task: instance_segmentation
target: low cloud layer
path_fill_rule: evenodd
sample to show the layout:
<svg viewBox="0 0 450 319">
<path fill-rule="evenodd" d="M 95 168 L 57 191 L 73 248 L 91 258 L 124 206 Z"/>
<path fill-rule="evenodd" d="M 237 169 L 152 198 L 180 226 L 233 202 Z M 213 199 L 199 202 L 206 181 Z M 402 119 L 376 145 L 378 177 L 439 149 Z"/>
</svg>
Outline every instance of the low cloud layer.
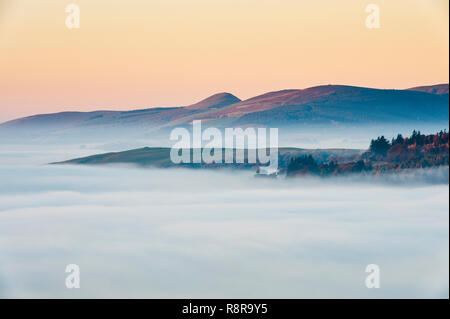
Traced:
<svg viewBox="0 0 450 319">
<path fill-rule="evenodd" d="M 448 184 L 421 184 L 417 185 L 357 182 L 350 180 L 256 180 L 248 173 L 217 172 L 174 170 L 145 170 L 126 167 L 107 168 L 43 166 L 0 166 L 0 297 L 144 297 L 153 298 L 175 297 L 186 298 L 219 297 L 247 298 L 370 297 L 448 297 L 449 239 L 448 225 L 449 191 Z M 65 289 L 65 265 L 75 263 L 81 267 L 81 289 Z M 381 268 L 381 289 L 365 288 L 365 266 L 374 263 Z"/>
</svg>

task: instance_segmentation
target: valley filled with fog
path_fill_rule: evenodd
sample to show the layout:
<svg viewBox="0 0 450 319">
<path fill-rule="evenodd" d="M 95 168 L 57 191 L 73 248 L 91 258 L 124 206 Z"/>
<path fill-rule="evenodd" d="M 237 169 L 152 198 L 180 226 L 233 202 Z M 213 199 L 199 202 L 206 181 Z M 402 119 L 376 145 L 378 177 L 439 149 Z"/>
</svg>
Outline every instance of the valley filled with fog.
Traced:
<svg viewBox="0 0 450 319">
<path fill-rule="evenodd" d="M 449 200 L 448 169 L 423 170 L 401 175 L 367 179 L 339 178 L 254 179 L 253 172 L 217 171 L 172 169 L 141 169 L 130 166 L 110 166 L 102 167 L 45 165 L 49 162 L 97 153 L 93 148 L 64 146 L 40 148 L 1 145 L 0 155 L 0 297 L 65 297 L 228 298 L 334 298 L 357 297 L 365 298 L 420 297 L 448 298 L 449 238 L 448 216 Z M 80 265 L 81 289 L 69 289 L 65 286 L 66 264 Z M 381 274 L 380 289 L 367 289 L 365 267 L 370 264 L 378 264 Z"/>
<path fill-rule="evenodd" d="M 364 298 L 449 298 L 449 13 L 449 1 L 320 1 L 138 1 L 54 1 L 0 1 L 0 299 L 39 298 L 149 298 L 170 300 L 150 302 L 153 309 L 202 317 L 234 313 L 240 319 L 251 313 L 278 317 L 290 307 L 268 304 L 230 304 L 220 309 L 221 302 L 195 306 L 191 299 L 239 299 Z M 304 309 L 289 303 L 298 315 Z"/>
</svg>

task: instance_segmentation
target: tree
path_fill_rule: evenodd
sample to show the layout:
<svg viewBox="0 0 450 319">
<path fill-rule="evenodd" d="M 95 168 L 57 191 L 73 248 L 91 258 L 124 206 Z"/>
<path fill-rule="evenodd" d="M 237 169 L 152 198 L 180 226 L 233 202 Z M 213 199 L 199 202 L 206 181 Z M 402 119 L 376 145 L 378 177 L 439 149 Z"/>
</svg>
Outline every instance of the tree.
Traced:
<svg viewBox="0 0 450 319">
<path fill-rule="evenodd" d="M 318 165 L 317 163 L 311 155 L 305 155 L 295 158 L 291 158 L 287 168 L 287 173 L 289 174 L 296 171 L 302 171 L 312 173 L 317 173 L 318 171 Z"/>
<path fill-rule="evenodd" d="M 389 149 L 391 145 L 389 141 L 383 136 L 382 136 L 380 137 L 379 137 L 375 140 L 371 140 L 370 149 L 373 153 L 382 155 L 386 155 L 386 154 Z"/>
<path fill-rule="evenodd" d="M 401 144 L 405 143 L 404 142 L 404 139 L 402 135 L 400 134 L 398 134 L 396 138 L 393 138 L 392 143 L 392 145 Z"/>
</svg>

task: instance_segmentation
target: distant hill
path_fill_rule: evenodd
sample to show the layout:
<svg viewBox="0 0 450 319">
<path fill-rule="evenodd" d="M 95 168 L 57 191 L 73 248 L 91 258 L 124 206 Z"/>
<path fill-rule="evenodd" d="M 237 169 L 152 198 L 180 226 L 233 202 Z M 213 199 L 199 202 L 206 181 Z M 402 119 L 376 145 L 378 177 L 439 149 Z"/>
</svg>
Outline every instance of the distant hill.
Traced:
<svg viewBox="0 0 450 319">
<path fill-rule="evenodd" d="M 46 134 L 50 132 L 75 132 L 90 129 L 95 133 L 104 131 L 115 132 L 122 128 L 131 128 L 135 130 L 160 131 L 178 126 L 189 126 L 193 120 L 202 120 L 209 125 L 221 127 L 240 126 L 276 126 L 323 125 L 364 125 L 368 123 L 386 123 L 425 122 L 430 123 L 439 122 L 449 123 L 449 103 L 448 84 L 403 90 L 390 90 L 338 85 L 326 85 L 313 87 L 301 90 L 297 89 L 269 92 L 243 101 L 229 93 L 218 93 L 192 105 L 166 108 L 151 108 L 129 111 L 66 112 L 50 114 L 41 114 L 18 119 L 0 124 L 0 132 L 28 130 L 37 134 Z"/>
<path fill-rule="evenodd" d="M 192 105 L 181 107 L 165 107 L 141 109 L 128 111 L 106 111 L 80 112 L 65 112 L 46 114 L 41 114 L 17 119 L 0 124 L 0 128 L 12 128 L 17 127 L 28 128 L 39 127 L 43 126 L 49 129 L 57 128 L 61 129 L 77 127 L 96 126 L 130 126 L 148 125 L 157 127 L 165 125 L 180 118 L 185 118 L 191 115 L 200 114 L 207 110 L 212 110 L 226 106 L 241 100 L 229 93 L 219 93 Z"/>
</svg>

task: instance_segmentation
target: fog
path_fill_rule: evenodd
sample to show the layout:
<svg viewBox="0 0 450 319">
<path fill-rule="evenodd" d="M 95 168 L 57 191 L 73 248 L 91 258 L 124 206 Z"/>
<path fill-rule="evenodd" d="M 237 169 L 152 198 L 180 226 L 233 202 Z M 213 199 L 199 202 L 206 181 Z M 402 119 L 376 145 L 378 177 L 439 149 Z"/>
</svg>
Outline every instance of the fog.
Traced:
<svg viewBox="0 0 450 319">
<path fill-rule="evenodd" d="M 0 150 L 33 150 L 40 153 L 45 149 L 50 148 L 62 150 L 73 149 L 78 149 L 82 156 L 100 152 L 119 151 L 147 146 L 152 147 L 172 147 L 176 142 L 169 140 L 171 128 L 155 131 L 146 126 L 132 127 L 113 126 L 107 127 L 85 126 L 81 127 L 53 130 L 44 125 L 39 125 L 35 127 L 26 129 L 22 127 L 9 129 L 0 127 Z M 357 124 L 315 125 L 297 125 L 293 127 L 277 127 L 279 131 L 278 138 L 279 147 L 292 147 L 316 149 L 321 148 L 343 148 L 368 149 L 371 139 L 383 135 L 389 139 L 396 137 L 400 132 L 404 136 L 410 136 L 413 130 L 418 130 L 425 134 L 434 134 L 444 129 L 448 130 L 448 121 L 428 123 L 424 122 L 402 123 L 368 123 L 364 125 Z M 208 126 L 206 121 L 202 126 L 205 130 Z M 188 131 L 192 130 L 192 126 L 187 126 Z M 59 160 L 70 159 L 66 157 Z"/>
<path fill-rule="evenodd" d="M 37 297 L 80 298 L 84 297 L 189 298 L 420 298 L 448 298 L 449 294 L 449 201 L 448 170 L 434 170 L 388 178 L 358 180 L 350 178 L 277 180 L 254 179 L 251 172 L 140 169 L 128 166 L 94 167 L 41 165 L 27 159 L 15 164 L 13 158 L 26 156 L 13 151 L 0 165 L 0 297 Z M 81 289 L 66 289 L 66 264 L 80 265 Z M 367 264 L 377 264 L 380 268 L 380 289 L 368 289 L 365 285 Z M 37 162 L 45 162 L 61 155 L 39 153 Z"/>
</svg>

